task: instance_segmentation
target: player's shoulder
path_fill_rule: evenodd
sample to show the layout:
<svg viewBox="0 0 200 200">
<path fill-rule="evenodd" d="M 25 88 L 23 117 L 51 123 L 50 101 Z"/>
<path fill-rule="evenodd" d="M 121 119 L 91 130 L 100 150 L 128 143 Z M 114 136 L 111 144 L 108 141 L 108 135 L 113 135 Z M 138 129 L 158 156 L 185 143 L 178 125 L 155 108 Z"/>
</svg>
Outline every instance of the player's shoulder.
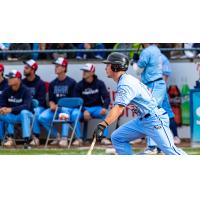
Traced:
<svg viewBox="0 0 200 200">
<path fill-rule="evenodd" d="M 161 57 L 163 62 L 169 62 L 169 60 L 165 55 L 161 53 Z"/>
<path fill-rule="evenodd" d="M 35 78 L 36 82 L 37 82 L 41 84 L 45 84 L 44 80 L 42 79 L 41 78 L 39 75 L 36 75 L 36 80 Z"/>
<path fill-rule="evenodd" d="M 50 85 L 53 85 L 58 82 L 58 78 L 53 79 L 50 83 Z"/>
<path fill-rule="evenodd" d="M 124 74 L 120 77 L 120 79 L 118 83 L 120 85 L 128 85 L 138 82 L 138 79 L 137 79 L 131 75 L 126 73 Z"/>
<path fill-rule="evenodd" d="M 72 84 L 76 84 L 76 83 L 75 79 L 72 78 L 68 76 L 66 77 L 66 81 L 70 82 Z"/>
<path fill-rule="evenodd" d="M 141 53 L 141 56 L 142 58 L 147 57 L 150 55 L 151 55 L 152 51 L 153 51 L 151 47 L 151 46 L 148 47 L 143 49 Z"/>
<path fill-rule="evenodd" d="M 84 80 L 83 79 L 79 81 L 79 83 L 78 81 L 76 85 L 79 86 L 83 86 L 84 84 Z"/>
<path fill-rule="evenodd" d="M 22 83 L 20 88 L 19 93 L 24 92 L 29 94 L 30 93 L 30 89 L 24 84 Z"/>
<path fill-rule="evenodd" d="M 11 87 L 7 86 L 9 87 L 6 87 L 3 91 L 3 93 L 7 94 L 11 92 L 11 90 L 12 92 Z"/>
<path fill-rule="evenodd" d="M 105 85 L 104 81 L 100 79 L 99 79 L 97 76 L 95 80 L 97 84 L 101 85 Z"/>
<path fill-rule="evenodd" d="M 160 49 L 155 45 L 150 45 L 150 46 L 144 49 L 144 52 L 148 54 L 149 53 L 155 53 L 156 52 L 161 54 Z"/>
</svg>

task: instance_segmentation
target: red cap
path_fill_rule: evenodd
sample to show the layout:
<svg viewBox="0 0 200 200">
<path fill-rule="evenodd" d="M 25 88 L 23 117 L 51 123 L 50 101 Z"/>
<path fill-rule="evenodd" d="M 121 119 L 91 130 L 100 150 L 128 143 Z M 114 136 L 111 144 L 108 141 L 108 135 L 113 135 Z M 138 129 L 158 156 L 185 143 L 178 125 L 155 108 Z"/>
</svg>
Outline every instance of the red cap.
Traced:
<svg viewBox="0 0 200 200">
<path fill-rule="evenodd" d="M 4 65 L 0 63 L 0 72 L 4 71 Z"/>
<path fill-rule="evenodd" d="M 21 79 L 22 78 L 22 74 L 18 71 L 17 70 L 14 70 L 10 71 L 8 74 L 4 75 L 8 78 L 17 78 Z"/>
<path fill-rule="evenodd" d="M 22 62 L 36 71 L 38 69 L 38 65 L 36 61 L 32 59 L 31 59 L 27 61 L 24 61 Z"/>
<path fill-rule="evenodd" d="M 60 65 L 66 68 L 67 68 L 68 62 L 68 60 L 66 58 L 61 57 L 57 58 L 54 62 L 53 60 L 53 64 Z"/>
<path fill-rule="evenodd" d="M 81 70 L 91 72 L 95 72 L 95 68 L 94 64 L 88 63 L 84 65 L 81 69 Z"/>
</svg>

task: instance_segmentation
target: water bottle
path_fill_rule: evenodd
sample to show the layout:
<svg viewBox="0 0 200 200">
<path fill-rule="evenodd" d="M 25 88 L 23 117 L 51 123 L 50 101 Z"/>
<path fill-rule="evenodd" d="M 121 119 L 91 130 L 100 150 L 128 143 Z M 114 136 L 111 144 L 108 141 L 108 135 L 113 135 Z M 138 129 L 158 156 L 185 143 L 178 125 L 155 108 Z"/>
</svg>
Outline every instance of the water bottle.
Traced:
<svg viewBox="0 0 200 200">
<path fill-rule="evenodd" d="M 171 85 L 168 90 L 169 98 L 173 113 L 175 114 L 175 117 L 174 118 L 177 125 L 177 126 L 181 126 L 182 125 L 181 104 L 181 95 L 180 91 L 177 86 L 178 85 Z"/>
<path fill-rule="evenodd" d="M 181 106 L 182 120 L 182 124 L 185 125 L 189 125 L 190 123 L 190 98 L 189 100 L 190 94 L 190 89 L 187 83 L 187 79 L 185 77 L 184 82 L 183 86 L 182 84 L 181 95 L 181 103 L 182 101 Z"/>
</svg>

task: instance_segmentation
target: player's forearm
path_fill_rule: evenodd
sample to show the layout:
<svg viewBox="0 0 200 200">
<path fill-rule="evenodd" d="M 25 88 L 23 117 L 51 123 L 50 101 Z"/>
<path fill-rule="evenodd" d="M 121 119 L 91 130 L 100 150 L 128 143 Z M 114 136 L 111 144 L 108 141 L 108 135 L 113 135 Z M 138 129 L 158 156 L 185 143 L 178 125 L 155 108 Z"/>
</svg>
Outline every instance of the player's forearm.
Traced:
<svg viewBox="0 0 200 200">
<path fill-rule="evenodd" d="M 122 113 L 124 109 L 124 106 L 117 105 L 113 107 L 108 114 L 105 120 L 109 125 L 116 121 L 118 118 Z"/>
</svg>

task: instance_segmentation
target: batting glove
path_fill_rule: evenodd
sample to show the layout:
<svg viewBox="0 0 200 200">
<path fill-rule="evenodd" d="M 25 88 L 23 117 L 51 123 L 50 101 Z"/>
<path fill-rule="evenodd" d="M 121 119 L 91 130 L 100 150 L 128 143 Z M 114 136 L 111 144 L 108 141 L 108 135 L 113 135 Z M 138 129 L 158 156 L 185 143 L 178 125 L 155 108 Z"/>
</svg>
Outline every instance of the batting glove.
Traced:
<svg viewBox="0 0 200 200">
<path fill-rule="evenodd" d="M 139 54 L 138 53 L 134 53 L 133 57 L 133 61 L 136 62 L 138 62 L 139 58 Z"/>
<path fill-rule="evenodd" d="M 104 129 L 107 127 L 101 124 L 98 124 L 93 133 L 93 137 L 97 137 L 96 138 L 99 142 L 103 137 L 103 135 Z"/>
</svg>

